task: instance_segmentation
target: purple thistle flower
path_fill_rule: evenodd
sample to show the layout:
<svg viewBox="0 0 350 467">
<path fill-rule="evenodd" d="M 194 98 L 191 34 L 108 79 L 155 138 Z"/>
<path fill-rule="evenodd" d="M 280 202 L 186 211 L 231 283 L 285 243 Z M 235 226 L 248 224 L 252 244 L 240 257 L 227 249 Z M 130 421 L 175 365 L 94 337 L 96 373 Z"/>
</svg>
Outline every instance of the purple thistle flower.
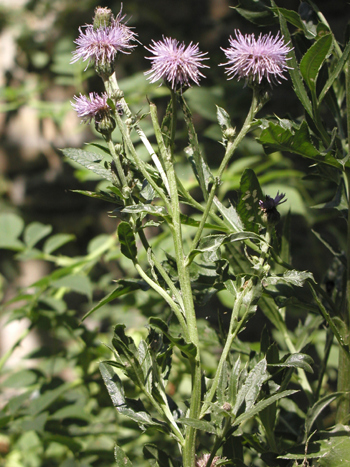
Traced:
<svg viewBox="0 0 350 467">
<path fill-rule="evenodd" d="M 260 34 L 257 40 L 254 34 L 249 34 L 243 35 L 239 30 L 235 30 L 236 39 L 229 37 L 230 48 L 226 49 L 222 49 L 229 61 L 220 65 L 227 65 L 226 72 L 230 79 L 237 76 L 238 80 L 245 78 L 246 82 L 257 82 L 260 84 L 263 78 L 266 78 L 269 84 L 275 84 L 280 83 L 279 78 L 286 79 L 283 73 L 289 68 L 285 62 L 289 59 L 285 56 L 293 49 L 287 46 L 289 45 L 284 43 L 284 38 L 279 36 L 279 32 L 274 38 L 271 33 L 264 35 Z"/>
<path fill-rule="evenodd" d="M 259 203 L 261 210 L 267 213 L 274 211 L 278 205 L 283 203 L 287 201 L 286 199 L 282 200 L 287 195 L 277 192 L 277 194 L 275 198 L 273 198 L 268 195 L 266 195 L 265 200 L 260 200 Z"/>
<path fill-rule="evenodd" d="M 206 467 L 210 457 L 210 454 L 203 454 L 201 457 L 197 456 L 196 457 L 195 466 L 198 467 Z M 226 460 L 226 458 L 222 458 L 218 456 L 215 456 L 212 461 L 210 467 L 215 467 L 217 466 L 217 462 L 221 460 L 221 461 Z"/>
<path fill-rule="evenodd" d="M 98 93 L 91 92 L 88 97 L 84 95 L 80 94 L 80 96 L 74 96 L 75 103 L 71 102 L 74 109 L 77 113 L 78 117 L 82 119 L 82 122 L 87 123 L 93 119 L 97 122 L 101 121 L 103 117 L 109 115 L 112 109 L 110 107 L 107 102 L 108 96 L 106 92 L 101 95 L 96 94 Z"/>
<path fill-rule="evenodd" d="M 93 25 L 85 25 L 85 31 L 79 28 L 80 36 L 74 41 L 77 46 L 76 51 L 73 52 L 73 57 L 70 63 L 74 63 L 81 59 L 88 62 L 87 66 L 92 62 L 96 65 L 112 64 L 114 61 L 118 52 L 128 54 L 136 45 L 129 43 L 136 40 L 136 35 L 129 27 L 121 22 L 125 18 L 120 11 L 117 17 L 113 19 L 110 26 L 102 27 L 94 29 Z"/>
<path fill-rule="evenodd" d="M 169 83 L 174 92 L 178 87 L 182 88 L 185 85 L 190 86 L 190 80 L 199 85 L 200 77 L 205 77 L 199 70 L 199 68 L 210 68 L 200 62 L 207 59 L 206 54 L 199 51 L 198 44 L 191 43 L 186 47 L 184 42 L 180 43 L 176 39 L 168 38 L 163 36 L 163 41 L 152 41 L 151 45 L 145 48 L 155 56 L 149 57 L 144 57 L 152 61 L 151 69 L 144 74 L 149 75 L 148 79 L 153 83 L 162 79 Z"/>
</svg>

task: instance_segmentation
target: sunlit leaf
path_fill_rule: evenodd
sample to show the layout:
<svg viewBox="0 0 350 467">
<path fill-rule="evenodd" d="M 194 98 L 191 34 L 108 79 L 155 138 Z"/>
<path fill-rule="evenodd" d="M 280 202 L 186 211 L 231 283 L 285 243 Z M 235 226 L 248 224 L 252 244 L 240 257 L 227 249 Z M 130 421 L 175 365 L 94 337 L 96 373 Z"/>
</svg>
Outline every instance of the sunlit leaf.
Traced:
<svg viewBox="0 0 350 467">
<path fill-rule="evenodd" d="M 100 163 L 103 157 L 99 154 L 97 154 L 79 149 L 73 148 L 62 149 L 63 154 L 68 158 L 78 163 L 86 168 L 90 170 L 102 178 L 104 178 L 112 182 L 115 182 L 115 178 L 111 170 L 106 170 Z"/>
<path fill-rule="evenodd" d="M 304 80 L 313 94 L 316 92 L 316 79 L 324 61 L 330 52 L 333 44 L 332 34 L 327 34 L 320 37 L 308 50 L 303 57 L 300 63 L 300 71 L 302 75 Z"/>
</svg>

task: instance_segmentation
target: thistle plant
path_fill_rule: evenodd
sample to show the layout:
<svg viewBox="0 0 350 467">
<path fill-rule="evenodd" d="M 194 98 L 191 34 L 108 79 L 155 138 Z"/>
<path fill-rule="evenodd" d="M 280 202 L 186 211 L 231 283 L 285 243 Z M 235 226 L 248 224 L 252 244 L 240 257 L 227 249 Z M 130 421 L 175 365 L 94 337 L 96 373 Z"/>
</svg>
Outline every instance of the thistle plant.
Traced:
<svg viewBox="0 0 350 467">
<path fill-rule="evenodd" d="M 109 8 L 97 8 L 93 23 L 80 28 L 72 63 L 81 60 L 93 66 L 105 85 L 104 93 L 74 96 L 72 104 L 83 124 L 93 123 L 104 141 L 92 144 L 92 151 L 69 148 L 62 152 L 106 181 L 101 191 L 79 193 L 109 202 L 115 222 L 119 250 L 132 267 L 134 276 L 117 280 L 115 288 L 84 315 L 83 320 L 120 296 L 138 292 L 151 295 L 156 305 L 150 308 L 147 327 L 136 337 L 122 322 L 115 325 L 109 359 L 98 365 L 112 403 L 122 420 L 131 419 L 146 436 L 142 457 L 155 467 L 199 467 L 263 465 L 274 466 L 299 465 L 336 466 L 349 454 L 350 372 L 349 329 L 350 305 L 349 152 L 350 117 L 348 106 L 350 91 L 349 43 L 342 45 L 335 38 L 325 18 L 311 0 L 307 3 L 318 19 L 313 26 L 297 13 L 281 8 L 273 2 L 242 2 L 246 17 L 280 26 L 276 32 L 243 35 L 238 29 L 228 38 L 229 48 L 222 48 L 222 70 L 230 86 L 234 79 L 249 89 L 251 102 L 242 125 L 235 126 L 227 110 L 217 105 L 217 120 L 220 131 L 221 153 L 216 155 L 217 167 L 209 167 L 196 130 L 187 93 L 191 87 L 199 86 L 210 66 L 209 56 L 194 41 L 187 44 L 167 35 L 145 47 L 150 65 L 143 79 L 166 87 L 168 101 L 164 117 L 152 101 L 145 115 L 130 105 L 118 81 L 118 62 L 143 42 L 120 11 L 116 17 Z M 316 237 L 342 267 L 332 268 L 332 291 L 316 281 L 307 264 L 301 271 L 292 265 L 289 237 L 290 213 L 281 219 L 281 205 L 288 200 L 283 189 L 264 193 L 258 176 L 248 163 L 244 166 L 235 198 L 225 187 L 225 179 L 241 156 L 241 142 L 254 139 L 262 145 L 266 156 L 278 152 L 310 160 L 307 174 L 337 185 L 334 199 L 318 207 L 336 209 L 340 216 L 348 215 L 345 255 L 315 232 Z M 298 118 L 264 115 L 264 106 L 278 85 L 292 87 L 304 110 Z M 230 297 L 230 312 L 224 315 L 210 311 L 209 323 L 203 324 L 200 307 L 204 304 L 212 311 L 215 296 L 223 292 Z M 331 349 L 339 352 L 338 389 L 332 392 L 324 385 Z M 258 327 L 258 311 L 263 312 L 268 327 L 261 330 L 260 343 L 253 348 L 243 341 L 242 332 L 249 325 Z M 181 154 L 177 129 L 185 127 L 187 143 L 182 160 L 192 171 L 196 184 L 189 189 L 178 165 Z M 117 465 L 133 466 L 134 453 L 117 439 L 114 455 Z M 290 310 L 302 309 L 302 323 L 293 334 L 286 324 Z M 326 335 L 316 366 L 309 350 L 316 347 L 312 335 Z M 321 417 L 333 402 L 331 425 L 322 425 Z M 149 133 L 142 128 L 146 118 L 153 128 Z M 109 246 L 104 244 L 99 251 L 104 255 Z M 189 386 L 187 393 L 181 387 L 186 381 Z M 208 353 L 215 364 L 207 365 Z"/>
<path fill-rule="evenodd" d="M 240 181 L 240 195 L 235 206 L 224 203 L 218 196 L 223 176 L 243 139 L 251 132 L 260 128 L 259 140 L 267 151 L 286 150 L 333 167 L 347 180 L 347 140 L 339 141 L 342 134 L 342 107 L 334 117 L 337 124 L 331 135 L 323 124 L 319 106 L 343 72 L 349 81 L 346 65 L 349 45 L 342 51 L 321 15 L 322 33 L 315 35 L 313 44 L 298 65 L 287 24 L 288 14 L 274 5 L 269 14 L 280 20 L 281 32 L 255 35 L 235 31 L 235 39 L 229 38 L 229 49 L 222 48 L 227 61 L 223 63 L 228 79 L 244 80 L 252 94 L 251 106 L 241 128 L 235 129 L 226 110 L 217 107 L 217 118 L 222 131 L 223 151 L 218 169 L 211 169 L 203 156 L 186 98 L 187 88 L 200 85 L 209 58 L 195 43 L 186 44 L 165 36 L 146 47 L 152 67 L 144 74 L 151 83 L 167 84 L 170 94 L 168 108 L 161 124 L 156 105 L 151 101 L 149 111 L 155 136 L 150 141 L 143 131 L 138 116 L 131 111 L 118 84 L 117 52 L 130 53 L 135 46 L 136 34 L 123 24 L 121 12 L 115 20 L 111 11 L 103 10 L 105 22 L 100 21 L 97 11 L 93 25 L 87 25 L 77 40 L 73 60 L 91 61 L 104 82 L 105 94 L 75 97 L 73 106 L 84 122 L 95 121 L 96 128 L 104 138 L 110 159 L 104 170 L 109 181 L 108 196 L 116 205 L 117 233 L 122 254 L 132 262 L 144 286 L 154 290 L 165 303 L 163 315 L 149 317 L 148 337 L 137 345 L 121 324 L 116 325 L 112 343 L 114 358 L 99 365 L 102 375 L 116 410 L 137 422 L 142 430 L 155 429 L 174 443 L 168 454 L 155 446 L 145 446 L 144 453 L 153 465 L 194 466 L 244 465 L 243 443 L 279 466 L 279 459 L 299 459 L 289 454 L 287 441 L 274 431 L 281 421 L 278 405 L 302 389 L 309 400 L 309 408 L 301 459 L 307 460 L 310 430 L 317 416 L 328 404 L 313 387 L 306 373 L 312 371 L 312 359 L 290 340 L 280 304 L 289 300 L 273 294 L 273 288 L 286 285 L 295 291 L 299 287 L 308 287 L 313 297 L 314 306 L 336 337 L 340 349 L 339 394 L 338 422 L 348 420 L 348 390 L 349 350 L 347 334 L 348 312 L 340 314 L 310 273 L 293 269 L 279 244 L 275 229 L 280 220 L 279 205 L 287 201 L 283 193 L 263 195 L 258 179 L 251 168 L 246 168 Z M 232 310 L 227 325 L 218 335 L 223 348 L 217 358 L 217 367 L 208 379 L 204 377 L 197 309 L 200 299 L 196 283 L 201 276 L 207 277 L 207 294 L 211 296 L 223 288 L 231 294 Z M 312 124 L 303 118 L 300 122 L 261 118 L 257 115 L 273 92 L 273 86 L 287 80 L 287 72 Z M 267 335 L 262 338 L 260 351 L 248 358 L 234 349 L 240 332 L 255 315 L 258 305 L 284 338 L 288 353 L 281 354 Z M 187 131 L 189 144 L 187 152 L 201 195 L 196 198 L 184 188 L 184 181 L 176 171 L 176 136 L 178 112 L 181 108 Z M 168 393 L 167 386 L 172 380 L 172 359 L 182 359 L 191 378 L 190 400 L 180 400 Z M 155 226 L 171 238 L 171 248 L 163 256 L 155 246 L 156 240 L 146 234 L 148 225 Z M 335 63 L 320 91 L 316 84 L 319 71 L 327 68 L 326 60 L 333 49 L 335 53 Z M 64 149 L 65 155 L 90 167 L 92 153 Z M 245 431 L 245 424 L 258 420 L 260 439 L 253 440 Z M 149 163 L 141 159 L 132 137 L 135 133 L 149 154 Z M 134 385 L 137 399 L 126 398 L 121 375 Z M 121 447 L 117 445 L 115 453 L 118 464 L 131 465 Z M 193 218 L 185 216 L 184 205 L 197 215 Z M 122 142 L 116 144 L 113 138 L 114 128 Z M 100 303 L 106 303 L 114 298 L 113 292 Z M 141 258 L 143 249 L 147 259 L 146 265 Z M 106 119 L 114 124 L 100 126 Z M 303 441 L 295 439 L 294 446 Z"/>
</svg>

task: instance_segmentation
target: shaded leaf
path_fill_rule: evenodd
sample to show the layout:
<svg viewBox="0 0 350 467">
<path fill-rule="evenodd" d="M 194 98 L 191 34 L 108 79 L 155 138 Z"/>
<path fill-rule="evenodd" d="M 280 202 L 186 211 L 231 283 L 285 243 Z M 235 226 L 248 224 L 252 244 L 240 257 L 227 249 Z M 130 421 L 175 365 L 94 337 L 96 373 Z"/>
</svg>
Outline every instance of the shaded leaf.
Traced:
<svg viewBox="0 0 350 467">
<path fill-rule="evenodd" d="M 166 210 L 163 206 L 157 206 L 149 204 L 141 204 L 140 202 L 140 204 L 128 206 L 124 208 L 123 208 L 122 212 L 125 213 L 145 213 L 150 214 L 156 216 L 164 217 L 168 215 L 168 214 Z"/>
<path fill-rule="evenodd" d="M 105 297 L 101 299 L 99 303 L 90 310 L 83 316 L 82 321 L 83 321 L 90 315 L 95 311 L 105 305 L 119 297 L 137 290 L 141 290 L 145 291 L 149 289 L 150 286 L 142 280 L 134 279 L 121 279 L 117 281 L 118 284 L 116 288 Z"/>
<path fill-rule="evenodd" d="M 345 393 L 339 392 L 334 392 L 336 393 L 326 395 L 320 399 L 311 407 L 309 409 L 306 416 L 305 423 L 305 440 L 308 436 L 314 423 L 318 417 L 327 406 L 339 397 Z"/>
<path fill-rule="evenodd" d="M 240 0 L 239 5 L 233 8 L 243 17 L 249 21 L 255 24 L 262 26 L 270 25 L 275 22 L 274 18 L 270 10 L 270 3 L 268 3 L 263 0 Z"/>
<path fill-rule="evenodd" d="M 208 433 L 216 434 L 216 429 L 214 425 L 208 421 L 189 418 L 181 418 L 177 420 L 177 422 L 197 429 L 205 432 Z"/>
<path fill-rule="evenodd" d="M 120 241 L 122 254 L 133 261 L 136 259 L 137 251 L 135 236 L 133 231 L 129 223 L 125 222 L 120 222 L 117 229 L 119 241 Z"/>
<path fill-rule="evenodd" d="M 111 366 L 105 363 L 100 363 L 99 366 L 104 382 L 113 404 L 120 413 L 138 423 L 141 429 L 149 425 L 158 426 L 163 430 L 167 428 L 162 423 L 152 418 L 145 408 L 140 400 L 135 400 L 127 399 L 126 400 L 122 383 L 118 375 L 116 374 Z"/>
<path fill-rule="evenodd" d="M 313 369 L 312 369 L 311 365 L 315 364 L 314 363 L 313 359 L 308 355 L 300 353 L 296 353 L 289 356 L 288 356 L 286 360 L 280 363 L 273 364 L 269 364 L 269 367 L 282 367 L 301 368 L 305 371 L 310 372 L 308 373 L 313 373 Z"/>
<path fill-rule="evenodd" d="M 208 189 L 209 181 L 214 179 L 213 178 L 207 165 L 203 158 L 200 148 L 196 132 L 194 127 L 191 110 L 190 110 L 182 96 L 181 97 L 181 102 L 188 133 L 190 146 L 186 150 L 185 152 L 188 157 L 195 175 L 203 194 L 204 198 L 206 199 L 208 195 Z M 201 92 L 201 89 L 196 89 L 195 92 Z M 193 87 L 192 93 L 194 89 Z"/>
<path fill-rule="evenodd" d="M 109 193 L 103 191 L 97 192 L 82 190 L 71 190 L 72 192 L 82 194 L 82 195 L 96 199 L 101 199 L 101 200 L 120 205 L 123 205 L 122 201 L 124 198 L 121 191 L 117 188 L 115 187 L 108 187 L 110 190 L 114 192 L 117 196 L 117 198 Z"/>
<path fill-rule="evenodd" d="M 169 461 L 169 456 L 165 452 L 161 450 L 156 446 L 152 444 L 148 444 L 144 446 L 143 451 L 146 460 L 147 459 L 148 460 L 152 467 L 170 467 L 173 465 L 171 461 Z"/>
<path fill-rule="evenodd" d="M 303 445 L 290 449 L 288 453 L 278 456 L 282 459 L 309 459 L 311 458 L 318 459 L 317 466 L 320 467 L 340 467 L 338 466 L 350 467 L 350 430 L 348 426 L 336 425 L 333 430 L 318 432 L 319 438 L 316 442 L 309 443 L 306 450 L 305 445 Z"/>
<path fill-rule="evenodd" d="M 220 126 L 223 131 L 227 129 L 232 127 L 231 122 L 230 116 L 229 115 L 226 111 L 226 110 L 218 106 L 216 106 L 217 108 L 217 119 Z"/>
<path fill-rule="evenodd" d="M 280 14 L 291 24 L 297 28 L 303 31 L 307 39 L 315 39 L 315 32 L 312 28 L 308 28 L 308 24 L 304 21 L 302 19 L 298 13 L 296 11 L 290 10 L 283 8 L 271 8 L 274 13 L 275 11 L 277 15 Z"/>
<path fill-rule="evenodd" d="M 342 71 L 347 60 L 348 60 L 350 53 L 350 40 L 347 44 L 341 57 L 337 63 L 335 67 L 329 76 L 318 98 L 318 103 L 320 104 L 332 85 L 338 77 Z"/>
<path fill-rule="evenodd" d="M 261 215 L 261 210 L 258 201 L 263 199 L 262 191 L 258 180 L 253 170 L 251 169 L 246 169 L 243 174 L 240 181 L 240 191 L 241 193 L 239 201 L 237 205 L 237 212 L 246 229 L 252 232 L 258 233 L 259 229 L 259 222 Z"/>
<path fill-rule="evenodd" d="M 182 351 L 186 355 L 191 358 L 192 358 L 196 355 L 197 351 L 196 346 L 192 343 L 188 343 L 181 337 L 175 337 L 170 334 L 168 329 L 168 325 L 161 319 L 156 317 L 151 317 L 149 320 L 150 326 L 154 327 L 160 331 L 168 338 L 171 343 Z"/>
<path fill-rule="evenodd" d="M 114 455 L 117 467 L 132 467 L 132 464 L 128 457 L 126 455 L 124 451 L 120 447 L 116 445 L 114 449 Z"/>
<path fill-rule="evenodd" d="M 215 204 L 222 215 L 225 222 L 229 227 L 235 231 L 241 231 L 245 228 L 239 216 L 237 211 L 231 204 L 229 208 L 228 208 L 223 205 L 215 195 L 214 200 L 214 204 Z"/>
<path fill-rule="evenodd" d="M 283 273 L 283 276 L 270 276 L 263 280 L 268 285 L 275 285 L 280 283 L 284 283 L 293 285 L 299 287 L 303 287 L 305 281 L 310 280 L 315 283 L 315 281 L 312 273 L 307 271 L 288 270 Z"/>
</svg>

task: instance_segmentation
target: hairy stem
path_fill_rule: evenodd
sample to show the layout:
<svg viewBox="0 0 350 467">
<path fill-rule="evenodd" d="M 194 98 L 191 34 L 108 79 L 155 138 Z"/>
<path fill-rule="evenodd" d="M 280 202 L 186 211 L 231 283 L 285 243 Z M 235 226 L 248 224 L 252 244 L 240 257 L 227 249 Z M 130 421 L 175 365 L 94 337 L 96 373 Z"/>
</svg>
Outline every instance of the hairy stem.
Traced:
<svg viewBox="0 0 350 467">
<path fill-rule="evenodd" d="M 346 352 L 343 348 L 339 347 L 339 353 L 338 376 L 338 391 L 348 392 L 339 401 L 337 410 L 336 421 L 345 423 L 348 419 L 350 411 L 350 361 Z M 348 332 L 349 334 L 350 318 L 350 172 L 347 168 L 345 172 L 347 184 L 348 211 L 347 228 L 347 248 L 346 252 L 347 258 L 346 287 L 346 298 L 343 310 L 343 319 Z M 346 95 L 348 146 L 348 155 L 350 152 L 350 60 L 349 58 L 345 66 L 346 84 Z"/>
<path fill-rule="evenodd" d="M 192 249 L 196 247 L 201 235 L 208 216 L 211 210 L 216 191 L 220 183 L 222 175 L 226 167 L 233 155 L 239 144 L 243 139 L 250 129 L 255 115 L 259 109 L 258 102 L 258 92 L 254 87 L 252 101 L 249 112 L 241 129 L 233 141 L 228 142 L 225 154 L 223 159 L 218 170 L 217 176 L 211 188 L 205 209 L 198 229 L 195 237 L 192 244 Z"/>
<path fill-rule="evenodd" d="M 192 387 L 192 392 L 189 417 L 197 420 L 199 416 L 201 393 L 201 366 L 199 350 L 199 341 L 195 311 L 190 278 L 183 247 L 182 231 L 181 226 L 179 197 L 177 183 L 177 179 L 174 167 L 172 150 L 174 143 L 176 115 L 176 98 L 174 91 L 172 94 L 172 110 L 171 137 L 170 146 L 166 147 L 161 133 L 161 129 L 159 125 L 156 106 L 153 104 L 150 105 L 151 116 L 156 138 L 164 163 L 169 185 L 171 201 L 171 213 L 172 223 L 170 227 L 173 238 L 178 273 L 180 286 L 188 329 L 189 340 L 196 346 L 197 350 L 195 358 L 191 361 Z M 194 427 L 188 426 L 186 433 L 183 455 L 183 463 L 184 467 L 195 467 L 195 449 L 196 431 Z"/>
<path fill-rule="evenodd" d="M 146 283 L 150 285 L 157 293 L 164 298 L 164 299 L 169 305 L 174 312 L 181 326 L 183 332 L 186 339 L 189 340 L 189 335 L 187 325 L 181 310 L 179 307 L 169 295 L 169 294 L 144 272 L 140 265 L 136 261 L 135 267 L 140 276 L 144 279 Z"/>
</svg>

